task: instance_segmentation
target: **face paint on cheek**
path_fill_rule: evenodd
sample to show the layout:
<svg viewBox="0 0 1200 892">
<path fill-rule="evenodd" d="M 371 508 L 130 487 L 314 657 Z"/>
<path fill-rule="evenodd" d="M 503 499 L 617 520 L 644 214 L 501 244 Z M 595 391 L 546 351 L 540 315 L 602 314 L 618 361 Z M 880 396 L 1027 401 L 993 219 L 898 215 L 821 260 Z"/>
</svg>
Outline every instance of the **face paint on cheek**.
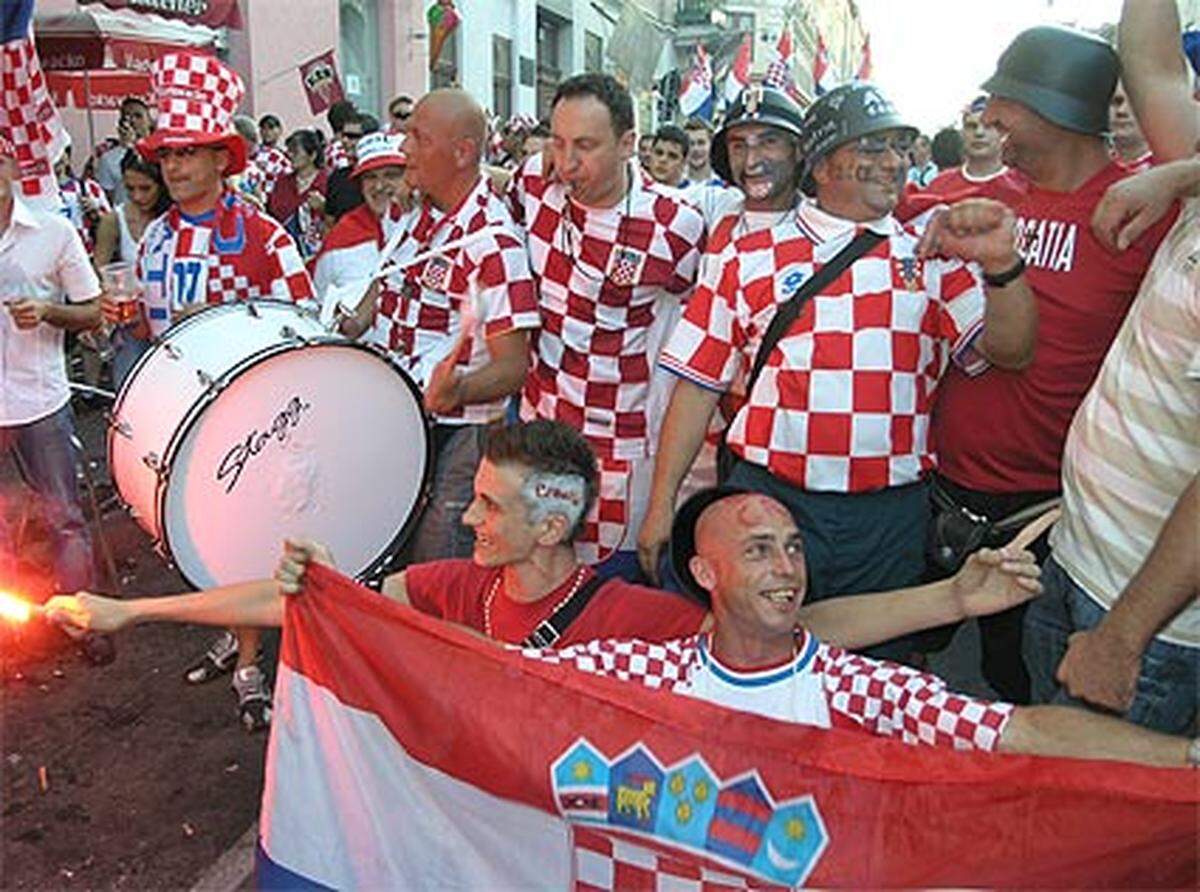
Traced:
<svg viewBox="0 0 1200 892">
<path fill-rule="evenodd" d="M 747 196 L 753 199 L 764 199 L 776 192 L 785 179 L 789 174 L 787 167 L 782 162 L 773 160 L 762 160 L 752 167 L 747 167 L 743 177 L 748 180 L 752 178 L 756 181 L 745 185 L 745 190 Z"/>
</svg>

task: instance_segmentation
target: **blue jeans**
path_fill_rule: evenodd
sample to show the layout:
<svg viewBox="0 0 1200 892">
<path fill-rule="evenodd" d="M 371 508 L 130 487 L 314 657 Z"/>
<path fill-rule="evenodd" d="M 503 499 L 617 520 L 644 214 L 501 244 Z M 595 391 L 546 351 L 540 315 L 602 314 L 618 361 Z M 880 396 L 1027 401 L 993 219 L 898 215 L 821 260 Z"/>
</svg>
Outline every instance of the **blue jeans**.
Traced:
<svg viewBox="0 0 1200 892">
<path fill-rule="evenodd" d="M 112 361 L 112 374 L 114 390 L 119 392 L 123 383 L 134 366 L 140 358 L 151 347 L 151 342 L 136 339 L 123 330 L 119 329 L 113 333 L 111 338 L 114 351 Z"/>
<path fill-rule="evenodd" d="M 24 482 L 36 493 L 41 502 L 53 538 L 55 581 L 57 591 L 70 592 L 94 587 L 95 572 L 91 538 L 80 500 L 76 472 L 77 453 L 72 440 L 74 433 L 73 413 L 68 403 L 52 414 L 29 424 L 0 428 L 0 450 L 11 453 Z M 0 514 L 0 551 L 15 555 L 15 537 Z"/>
<path fill-rule="evenodd" d="M 1067 695 L 1055 679 L 1055 673 L 1066 651 L 1069 635 L 1094 628 L 1107 612 L 1076 583 L 1052 556 L 1044 565 L 1042 573 L 1043 594 L 1030 603 L 1026 613 L 1023 644 L 1025 661 L 1030 673 L 1033 703 L 1087 705 Z M 1187 647 L 1155 639 L 1145 650 L 1132 704 L 1124 717 L 1133 723 L 1167 733 L 1190 734 L 1195 726 L 1200 698 L 1200 648 Z"/>
<path fill-rule="evenodd" d="M 408 548 L 408 563 L 420 563 L 449 558 L 468 558 L 473 555 L 474 533 L 462 523 L 462 516 L 473 498 L 473 482 L 482 454 L 482 444 L 486 425 L 469 424 L 460 426 L 438 425 L 433 432 L 435 446 L 434 475 L 429 499 Z"/>
</svg>

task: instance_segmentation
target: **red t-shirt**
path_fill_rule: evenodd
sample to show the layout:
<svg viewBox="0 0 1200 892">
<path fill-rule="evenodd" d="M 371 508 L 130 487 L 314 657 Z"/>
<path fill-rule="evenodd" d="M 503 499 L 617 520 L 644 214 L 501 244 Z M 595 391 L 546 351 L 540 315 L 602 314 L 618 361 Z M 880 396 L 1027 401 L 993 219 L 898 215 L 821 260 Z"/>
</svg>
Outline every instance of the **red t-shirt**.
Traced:
<svg viewBox="0 0 1200 892">
<path fill-rule="evenodd" d="M 1126 251 L 1112 254 L 1095 239 L 1090 224 L 1093 211 L 1109 186 L 1131 172 L 1112 162 L 1073 193 L 1059 193 L 1028 186 L 1024 197 L 1014 208 L 1023 236 L 1021 252 L 1027 264 L 1026 280 L 1037 298 L 1038 326 L 1033 364 L 1019 373 L 992 368 L 972 379 L 952 365 L 940 381 L 934 407 L 932 431 L 941 472 L 957 484 L 980 491 L 998 493 L 1059 490 L 1061 454 L 1070 420 L 1092 382 L 1122 322 L 1158 244 L 1175 221 L 1177 207 Z"/>
<path fill-rule="evenodd" d="M 556 647 L 610 637 L 637 638 L 656 642 L 693 634 L 700 628 L 708 611 L 680 596 L 613 578 L 602 584 L 582 612 L 568 627 Z M 448 559 L 409 566 L 404 572 L 407 592 L 411 605 L 424 613 L 485 632 L 484 610 L 487 593 L 503 569 L 481 567 L 468 559 Z M 521 644 L 554 610 L 575 580 L 572 576 L 562 586 L 534 603 L 520 603 L 510 600 L 500 590 L 492 601 L 490 618 L 494 639 L 508 643 Z M 584 582 L 593 575 L 591 570 L 586 570 Z"/>
<path fill-rule="evenodd" d="M 940 196 L 949 203 L 971 197 L 984 197 L 1000 201 L 1013 208 L 1023 200 L 1029 189 L 1028 183 L 1023 176 L 1014 170 L 1007 168 L 1003 168 L 992 176 L 980 179 L 968 177 L 962 167 L 943 171 L 927 187 L 923 192 Z"/>
</svg>

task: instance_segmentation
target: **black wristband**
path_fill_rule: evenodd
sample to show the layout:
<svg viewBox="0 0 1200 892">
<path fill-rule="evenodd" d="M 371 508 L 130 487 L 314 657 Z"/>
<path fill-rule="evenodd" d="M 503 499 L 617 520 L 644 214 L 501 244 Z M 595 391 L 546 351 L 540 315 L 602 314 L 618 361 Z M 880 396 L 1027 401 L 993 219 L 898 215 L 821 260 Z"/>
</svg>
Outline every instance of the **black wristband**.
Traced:
<svg viewBox="0 0 1200 892">
<path fill-rule="evenodd" d="M 990 274 L 985 271 L 983 274 L 984 281 L 988 286 L 997 288 L 1006 286 L 1022 275 L 1025 270 L 1026 266 L 1024 259 L 1019 256 L 1017 262 L 1009 269 L 997 274 Z"/>
</svg>

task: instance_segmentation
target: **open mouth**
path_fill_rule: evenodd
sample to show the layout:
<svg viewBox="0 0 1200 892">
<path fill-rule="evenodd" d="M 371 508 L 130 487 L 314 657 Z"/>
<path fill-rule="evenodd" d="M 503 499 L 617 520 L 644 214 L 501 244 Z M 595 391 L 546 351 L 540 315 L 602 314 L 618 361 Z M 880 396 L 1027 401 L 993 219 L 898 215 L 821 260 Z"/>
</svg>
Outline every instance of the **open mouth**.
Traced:
<svg viewBox="0 0 1200 892">
<path fill-rule="evenodd" d="M 798 604 L 801 594 L 800 590 L 795 588 L 782 588 L 761 592 L 760 596 L 774 607 L 781 609 L 794 607 Z"/>
</svg>

